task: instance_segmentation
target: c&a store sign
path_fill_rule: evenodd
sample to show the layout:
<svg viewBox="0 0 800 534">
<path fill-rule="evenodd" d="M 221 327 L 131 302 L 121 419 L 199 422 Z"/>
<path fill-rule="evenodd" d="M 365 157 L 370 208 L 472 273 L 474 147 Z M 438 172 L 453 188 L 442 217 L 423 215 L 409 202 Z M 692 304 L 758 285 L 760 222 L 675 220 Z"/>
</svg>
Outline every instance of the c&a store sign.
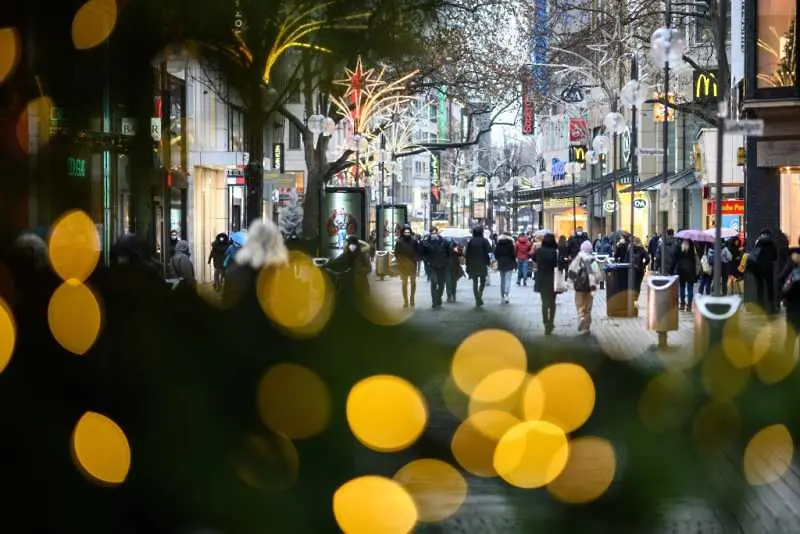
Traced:
<svg viewBox="0 0 800 534">
<path fill-rule="evenodd" d="M 723 200 L 721 205 L 722 211 L 722 215 L 727 215 L 744 216 L 744 200 L 740 199 L 733 199 L 731 200 Z M 716 212 L 716 201 L 711 201 L 707 203 L 707 216 L 714 216 Z"/>
</svg>

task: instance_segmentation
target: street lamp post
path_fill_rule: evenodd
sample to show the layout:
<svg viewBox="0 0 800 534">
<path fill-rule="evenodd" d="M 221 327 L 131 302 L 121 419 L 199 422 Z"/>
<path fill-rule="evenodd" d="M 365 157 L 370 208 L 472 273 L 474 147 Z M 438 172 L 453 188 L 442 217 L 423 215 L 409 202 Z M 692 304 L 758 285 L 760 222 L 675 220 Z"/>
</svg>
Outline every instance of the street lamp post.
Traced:
<svg viewBox="0 0 800 534">
<path fill-rule="evenodd" d="M 577 231 L 577 211 L 576 188 L 576 169 L 574 163 L 570 165 L 570 169 L 572 182 L 572 201 L 573 223 L 573 234 Z"/>
<path fill-rule="evenodd" d="M 377 217 L 377 209 L 376 212 L 376 226 L 379 226 L 376 230 L 377 250 L 384 250 L 385 246 L 384 226 L 386 217 L 385 206 L 385 198 L 384 194 L 385 182 L 385 170 L 384 153 L 386 145 L 386 140 L 384 132 L 381 130 L 380 134 L 379 151 L 380 160 L 379 165 L 380 176 L 379 207 L 381 214 L 380 218 Z"/>
<path fill-rule="evenodd" d="M 628 272 L 628 285 L 629 289 L 628 302 L 628 316 L 634 317 L 634 300 L 636 292 L 634 289 L 635 281 L 633 262 L 634 257 L 633 252 L 634 225 L 635 211 L 635 199 L 636 185 L 638 170 L 638 155 L 634 153 L 638 138 L 638 119 L 637 115 L 638 111 L 638 101 L 634 100 L 631 107 L 631 145 L 630 164 L 631 172 L 630 205 L 629 209 L 630 213 L 630 228 L 631 242 L 628 248 L 629 260 L 630 266 Z M 631 81 L 638 84 L 638 64 L 635 52 L 631 62 Z"/>
<path fill-rule="evenodd" d="M 725 120 L 727 116 L 727 102 L 729 86 L 727 75 L 728 71 L 725 65 L 720 65 L 719 72 L 719 86 L 721 91 L 718 114 L 717 127 L 717 155 L 715 185 L 715 250 L 713 272 L 713 281 L 714 295 L 718 297 L 722 296 L 721 255 L 722 228 L 721 224 L 722 210 L 722 179 L 724 150 Z M 721 51 L 725 51 L 727 31 L 727 2 L 718 2 L 719 13 L 717 39 L 717 49 L 718 57 L 722 57 Z"/>
</svg>

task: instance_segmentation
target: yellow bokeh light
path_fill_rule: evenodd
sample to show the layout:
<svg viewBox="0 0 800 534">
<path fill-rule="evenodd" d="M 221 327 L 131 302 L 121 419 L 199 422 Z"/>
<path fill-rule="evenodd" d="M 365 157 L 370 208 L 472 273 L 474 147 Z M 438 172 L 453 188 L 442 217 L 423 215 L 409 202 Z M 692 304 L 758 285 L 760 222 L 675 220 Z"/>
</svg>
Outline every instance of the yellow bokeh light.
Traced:
<svg viewBox="0 0 800 534">
<path fill-rule="evenodd" d="M 7 305 L 4 300 L 0 297 L 0 372 L 2 372 L 8 365 L 13 355 L 16 342 L 16 327 L 12 311 Z"/>
<path fill-rule="evenodd" d="M 372 294 L 363 298 L 356 299 L 357 307 L 361 315 L 370 322 L 379 326 L 396 326 L 405 322 L 414 315 L 415 308 L 400 308 L 392 304 L 392 300 L 381 299 Z"/>
<path fill-rule="evenodd" d="M 434 459 L 419 459 L 408 463 L 397 472 L 393 478 L 397 482 L 401 484 L 412 497 L 416 505 L 419 522 L 440 522 L 454 515 L 459 509 L 466 499 L 468 487 L 464 477 L 452 466 L 442 461 Z"/>
<path fill-rule="evenodd" d="M 292 334 L 302 337 L 317 335 L 328 322 L 333 310 L 333 293 L 321 269 L 316 266 L 311 258 L 297 251 L 291 251 L 286 265 L 264 269 L 259 273 L 257 284 L 257 296 L 263 310 L 272 321 Z"/>
<path fill-rule="evenodd" d="M 784 344 L 774 344 L 772 348 L 758 363 L 755 368 L 758 379 L 765 384 L 772 385 L 780 382 L 787 378 L 794 370 L 798 362 L 798 358 L 797 333 L 791 325 L 787 322 L 785 325 Z"/>
<path fill-rule="evenodd" d="M 549 484 L 562 473 L 568 460 L 570 447 L 566 435 L 562 429 L 551 423 L 544 421 L 527 421 L 514 426 L 500 439 L 495 450 L 493 465 L 496 471 L 505 481 L 514 486 L 527 489 L 538 488 Z"/>
<path fill-rule="evenodd" d="M 95 293 L 87 286 L 76 280 L 68 280 L 60 285 L 53 294 L 48 304 L 48 323 L 52 334 L 58 343 L 65 349 L 77 355 L 83 355 L 93 346 L 99 335 L 102 324 L 102 317 L 101 306 Z"/>
<path fill-rule="evenodd" d="M 587 503 L 596 500 L 606 492 L 613 482 L 616 471 L 616 456 L 612 445 L 608 440 L 597 437 L 582 437 L 570 441 L 569 458 L 564 471 L 552 482 L 547 487 L 549 493 L 562 502 L 577 504 Z"/>
<path fill-rule="evenodd" d="M 27 155 L 30 151 L 32 140 L 35 139 L 39 146 L 46 144 L 50 139 L 51 134 L 50 129 L 50 119 L 53 106 L 53 102 L 48 96 L 41 96 L 30 101 L 20 115 L 16 125 L 16 135 L 18 144 L 22 151 Z M 31 135 L 32 131 L 36 131 L 36 136 Z M 30 125 L 33 121 L 37 124 L 34 126 Z"/>
<path fill-rule="evenodd" d="M 769 484 L 778 480 L 787 472 L 790 467 L 794 450 L 793 440 L 787 428 L 781 424 L 775 424 L 762 429 L 749 441 L 744 454 L 744 471 L 747 482 L 755 486 Z"/>
<path fill-rule="evenodd" d="M 14 71 L 19 61 L 21 54 L 21 48 L 19 34 L 15 28 L 0 28 L 0 84 L 2 84 Z"/>
<path fill-rule="evenodd" d="M 752 351 L 752 359 L 754 364 L 760 362 L 775 346 L 779 339 L 779 329 L 775 323 L 770 322 L 758 330 L 753 338 Z"/>
<path fill-rule="evenodd" d="M 259 383 L 257 394 L 257 406 L 262 422 L 273 431 L 284 434 L 293 439 L 303 439 L 312 437 L 321 433 L 327 428 L 331 414 L 331 398 L 327 387 L 320 377 L 305 367 L 293 364 L 279 364 L 271 367 Z"/>
<path fill-rule="evenodd" d="M 407 534 L 413 530 L 417 522 L 418 515 L 414 501 L 407 491 L 398 483 L 385 477 L 375 476 L 365 476 L 348 481 L 336 490 L 333 497 L 333 511 L 338 526 L 346 534 Z"/>
<path fill-rule="evenodd" d="M 131 463 L 131 449 L 124 432 L 113 420 L 101 414 L 89 411 L 84 414 L 77 423 L 74 429 L 72 439 L 72 450 L 74 458 L 81 471 L 91 479 L 102 484 L 117 485 L 125 481 L 129 472 Z"/>
<path fill-rule="evenodd" d="M 744 390 L 750 378 L 750 370 L 745 367 L 738 367 L 731 363 L 728 353 L 724 353 L 718 348 L 709 353 L 704 360 L 701 370 L 702 383 L 706 392 L 713 400 L 723 402 L 732 400 Z"/>
<path fill-rule="evenodd" d="M 48 250 L 53 270 L 64 280 L 75 279 L 81 282 L 85 281 L 91 274 L 99 262 L 101 245 L 97 229 L 92 219 L 84 212 L 76 210 L 65 213 L 55 224 L 49 236 Z"/>
<path fill-rule="evenodd" d="M 468 413 L 472 415 L 482 411 L 493 410 L 505 411 L 519 417 L 522 400 L 528 381 L 528 375 L 523 371 L 512 369 L 503 369 L 487 376 L 477 385 L 469 401 Z M 508 383 L 521 385 L 514 391 L 509 391 Z M 478 399 L 493 399 L 482 401 Z"/>
<path fill-rule="evenodd" d="M 474 475 L 482 477 L 496 477 L 497 473 L 494 467 L 494 454 L 498 442 L 509 430 L 520 422 L 517 418 L 505 412 L 499 411 L 483 411 L 471 416 L 459 426 L 453 436 L 451 443 L 451 450 L 457 462 L 467 471 Z"/>
<path fill-rule="evenodd" d="M 556 425 L 568 433 L 577 429 L 587 421 L 593 412 L 596 398 L 595 388 L 591 377 L 583 367 L 570 363 L 561 363 L 546 367 L 532 378 L 526 389 L 523 401 L 523 410 L 526 421 L 540 419 Z"/>
<path fill-rule="evenodd" d="M 88 0 L 76 13 L 73 19 L 71 32 L 73 44 L 77 50 L 84 50 L 94 48 L 107 40 L 113 31 L 117 21 L 117 0 Z"/>
<path fill-rule="evenodd" d="M 456 385 L 465 393 L 480 402 L 494 402 L 510 395 L 520 387 L 525 377 L 524 373 L 527 369 L 527 359 L 524 347 L 520 341 L 511 333 L 503 330 L 495 329 L 487 329 L 475 333 L 466 338 L 457 349 L 452 362 L 451 372 Z M 499 390 L 495 388 L 487 392 L 496 398 L 480 398 L 475 395 L 475 389 L 486 377 L 498 371 L 509 369 L 524 372 L 517 376 L 518 381 L 506 383 L 505 387 Z"/>
<path fill-rule="evenodd" d="M 695 445 L 699 451 L 706 453 L 722 452 L 729 444 L 736 443 L 741 429 L 741 421 L 738 410 L 734 404 L 727 402 L 713 402 L 704 406 L 696 415 L 693 422 L 693 438 Z"/>
<path fill-rule="evenodd" d="M 447 376 L 442 386 L 442 397 L 445 405 L 452 414 L 459 419 L 466 419 L 469 413 L 468 409 L 470 400 L 455 384 L 451 376 Z"/>
<path fill-rule="evenodd" d="M 235 470 L 242 481 L 252 487 L 269 491 L 284 491 L 292 487 L 296 481 L 299 473 L 299 455 L 293 442 L 282 434 L 274 434 L 267 437 L 256 434 L 249 434 L 247 438 L 235 465 Z"/>
<path fill-rule="evenodd" d="M 360 381 L 351 390 L 347 398 L 346 409 L 347 419 L 352 432 L 361 443 L 371 449 L 382 452 L 395 452 L 406 448 L 415 442 L 422 433 L 427 422 L 428 410 L 423 396 L 413 385 L 398 377 L 386 375 L 376 375 Z"/>
<path fill-rule="evenodd" d="M 639 401 L 639 415 L 644 425 L 650 430 L 657 433 L 661 433 L 676 429 L 686 420 L 692 410 L 694 399 L 692 387 L 686 376 L 681 373 L 671 373 L 667 372 L 653 378 L 647 385 Z"/>
</svg>

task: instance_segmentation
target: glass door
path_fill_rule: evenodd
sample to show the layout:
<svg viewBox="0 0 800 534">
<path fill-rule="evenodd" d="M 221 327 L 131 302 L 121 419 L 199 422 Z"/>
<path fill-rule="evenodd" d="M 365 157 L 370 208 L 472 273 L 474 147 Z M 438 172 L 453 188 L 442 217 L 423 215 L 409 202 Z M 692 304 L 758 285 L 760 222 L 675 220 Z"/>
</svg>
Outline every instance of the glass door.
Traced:
<svg viewBox="0 0 800 534">
<path fill-rule="evenodd" d="M 781 174 L 781 188 L 780 223 L 781 229 L 788 237 L 790 246 L 795 247 L 800 245 L 800 174 Z"/>
</svg>

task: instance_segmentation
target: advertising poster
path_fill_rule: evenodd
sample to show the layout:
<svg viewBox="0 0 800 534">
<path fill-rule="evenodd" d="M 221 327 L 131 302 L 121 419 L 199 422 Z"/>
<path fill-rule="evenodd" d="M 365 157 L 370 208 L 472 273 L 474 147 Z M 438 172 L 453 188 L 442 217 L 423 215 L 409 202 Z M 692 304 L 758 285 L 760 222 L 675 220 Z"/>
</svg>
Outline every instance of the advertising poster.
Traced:
<svg viewBox="0 0 800 534">
<path fill-rule="evenodd" d="M 332 188 L 325 191 L 322 213 L 322 227 L 326 240 L 327 255 L 331 258 L 338 256 L 346 245 L 347 236 L 355 235 L 362 240 L 366 240 L 366 201 L 365 190 L 361 188 Z"/>
<path fill-rule="evenodd" d="M 376 205 L 378 226 L 383 228 L 383 249 L 389 251 L 394 250 L 394 246 L 397 239 L 401 235 L 403 226 L 407 223 L 407 205 L 390 205 Z"/>
</svg>

